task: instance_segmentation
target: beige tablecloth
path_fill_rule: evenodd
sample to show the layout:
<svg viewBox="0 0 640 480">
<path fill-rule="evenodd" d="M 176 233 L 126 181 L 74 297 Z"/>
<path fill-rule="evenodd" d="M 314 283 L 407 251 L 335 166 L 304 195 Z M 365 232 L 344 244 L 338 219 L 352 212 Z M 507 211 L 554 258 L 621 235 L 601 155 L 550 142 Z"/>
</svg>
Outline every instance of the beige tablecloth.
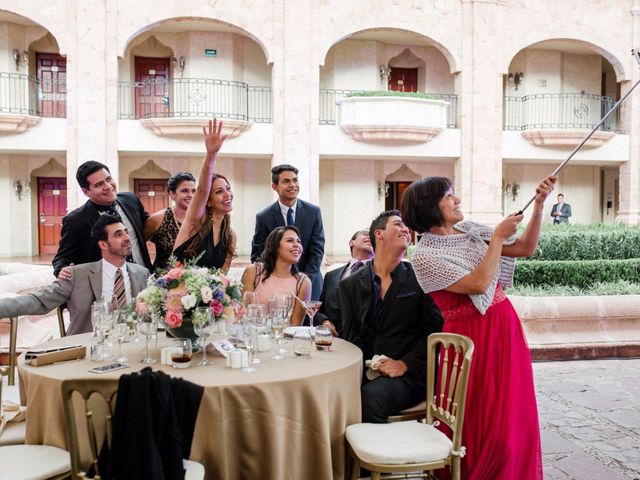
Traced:
<svg viewBox="0 0 640 480">
<path fill-rule="evenodd" d="M 209 356 L 216 362 L 214 366 L 177 370 L 156 362 L 152 367 L 204 386 L 205 390 L 198 414 L 190 458 L 205 464 L 208 479 L 340 479 L 344 477 L 346 454 L 344 432 L 347 425 L 359 422 L 361 417 L 360 386 L 362 363 L 361 351 L 346 341 L 336 340 L 332 352 L 314 352 L 310 359 L 289 358 L 279 361 L 271 359 L 269 353 L 258 355 L 264 360 L 257 373 L 249 374 L 224 367 L 224 358 L 217 354 Z M 21 400 L 28 405 L 27 443 L 51 445 L 66 448 L 64 417 L 60 389 L 61 381 L 70 378 L 97 378 L 87 370 L 99 364 L 86 359 L 41 367 L 27 366 L 21 356 L 19 363 Z M 141 362 L 143 343 L 126 343 L 122 351 L 129 357 L 130 368 L 100 375 L 100 378 L 118 378 L 121 374 L 145 368 Z M 45 346 L 87 343 L 90 337 L 86 334 L 50 341 Z M 158 349 L 170 341 L 160 338 Z M 156 359 L 160 351 L 152 350 Z"/>
</svg>

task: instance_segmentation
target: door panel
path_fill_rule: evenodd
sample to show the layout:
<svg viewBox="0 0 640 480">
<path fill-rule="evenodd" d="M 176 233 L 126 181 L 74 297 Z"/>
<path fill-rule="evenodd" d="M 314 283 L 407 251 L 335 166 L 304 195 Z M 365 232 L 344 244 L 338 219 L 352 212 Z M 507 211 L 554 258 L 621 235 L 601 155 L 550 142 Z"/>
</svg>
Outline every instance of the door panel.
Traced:
<svg viewBox="0 0 640 480">
<path fill-rule="evenodd" d="M 404 92 L 417 92 L 418 82 L 418 68 L 399 68 L 391 67 L 391 73 L 388 86 L 389 90 Z"/>
<path fill-rule="evenodd" d="M 135 57 L 135 79 L 136 83 L 135 96 L 135 109 L 136 119 L 147 118 L 167 117 L 169 112 L 168 90 L 169 72 L 169 58 Z"/>
<path fill-rule="evenodd" d="M 134 179 L 134 192 L 141 202 L 146 210 L 150 215 L 169 206 L 169 196 L 167 190 L 167 179 Z M 147 241 L 147 247 L 153 260 L 155 257 L 155 244 Z"/>
<path fill-rule="evenodd" d="M 38 198 L 39 254 L 53 254 L 57 253 L 60 239 L 62 223 L 62 219 L 66 213 L 67 205 L 67 195 L 66 178 L 60 178 L 40 177 L 37 179 L 38 185 Z"/>
<path fill-rule="evenodd" d="M 37 71 L 37 75 L 39 82 L 38 92 L 40 117 L 47 117 L 66 118 L 66 58 L 57 54 L 41 53 L 36 53 Z"/>
</svg>

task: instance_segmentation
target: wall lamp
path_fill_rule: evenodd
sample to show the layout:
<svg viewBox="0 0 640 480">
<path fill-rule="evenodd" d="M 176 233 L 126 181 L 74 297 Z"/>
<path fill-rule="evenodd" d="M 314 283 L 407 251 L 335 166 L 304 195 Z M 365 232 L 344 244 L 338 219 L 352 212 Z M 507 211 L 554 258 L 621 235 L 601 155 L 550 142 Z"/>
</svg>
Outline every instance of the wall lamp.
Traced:
<svg viewBox="0 0 640 480">
<path fill-rule="evenodd" d="M 183 72 L 186 64 L 186 60 L 184 56 L 180 56 L 179 61 L 174 55 L 171 60 L 172 65 L 175 70 L 179 65 L 179 67 L 182 74 Z"/>
<path fill-rule="evenodd" d="M 516 200 L 518 196 L 520 188 L 520 186 L 517 182 L 512 184 L 508 184 L 504 186 L 504 191 L 508 197 L 510 197 L 512 201 Z"/>
<path fill-rule="evenodd" d="M 14 191 L 18 198 L 18 200 L 22 200 L 22 194 L 25 193 L 27 194 L 31 192 L 31 185 L 29 181 L 26 181 L 23 186 L 23 183 L 19 180 L 15 180 L 13 183 L 13 187 Z"/>
<path fill-rule="evenodd" d="M 388 83 L 391 74 L 392 68 L 388 66 L 384 65 L 380 65 L 379 68 L 379 72 L 381 83 L 386 84 Z"/>
<path fill-rule="evenodd" d="M 515 86 L 515 90 L 517 90 L 518 86 L 521 82 L 524 76 L 524 72 L 517 72 L 515 73 L 509 73 L 507 78 L 509 86 Z"/>
<path fill-rule="evenodd" d="M 29 61 L 29 55 L 27 50 L 23 51 L 22 54 L 16 49 L 13 49 L 13 58 L 16 65 L 16 71 L 19 71 L 20 66 L 21 62 L 24 66 L 27 66 Z"/>
<path fill-rule="evenodd" d="M 389 193 L 390 186 L 389 183 L 385 182 L 384 185 L 380 182 L 378 182 L 377 191 L 379 200 L 380 200 L 384 197 L 388 197 Z"/>
</svg>

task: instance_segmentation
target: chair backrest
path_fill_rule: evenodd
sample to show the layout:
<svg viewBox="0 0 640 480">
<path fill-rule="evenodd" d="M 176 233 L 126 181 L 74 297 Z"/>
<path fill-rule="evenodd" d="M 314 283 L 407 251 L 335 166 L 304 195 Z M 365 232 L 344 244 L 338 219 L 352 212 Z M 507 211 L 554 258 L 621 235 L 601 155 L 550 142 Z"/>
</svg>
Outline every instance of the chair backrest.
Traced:
<svg viewBox="0 0 640 480">
<path fill-rule="evenodd" d="M 93 479 L 103 478 L 105 472 L 101 472 L 98 463 L 99 456 L 104 442 L 110 447 L 112 434 L 111 421 L 114 413 L 118 387 L 118 379 L 79 379 L 63 381 L 61 387 L 63 399 L 68 447 L 71 457 L 72 479 L 81 478 L 89 478 L 86 473 L 93 467 Z"/>
<path fill-rule="evenodd" d="M 465 407 L 468 379 L 474 346 L 473 341 L 466 336 L 449 333 L 436 333 L 430 335 L 428 339 L 427 354 L 429 368 L 427 372 L 427 402 L 426 421 L 430 424 L 436 419 L 448 426 L 452 431 L 453 450 L 459 451 L 461 444 L 461 436 Z M 436 370 L 434 365 L 438 365 L 436 378 Z"/>
</svg>

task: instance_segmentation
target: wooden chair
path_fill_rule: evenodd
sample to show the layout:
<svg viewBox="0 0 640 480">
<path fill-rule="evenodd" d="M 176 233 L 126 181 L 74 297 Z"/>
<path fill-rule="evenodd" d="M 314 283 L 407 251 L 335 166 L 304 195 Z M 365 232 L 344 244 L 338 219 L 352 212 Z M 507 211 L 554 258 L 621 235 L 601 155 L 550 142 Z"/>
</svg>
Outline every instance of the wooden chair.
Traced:
<svg viewBox="0 0 640 480">
<path fill-rule="evenodd" d="M 427 350 L 427 394 L 426 409 L 421 415 L 423 422 L 405 421 L 383 424 L 355 424 L 347 427 L 346 436 L 353 460 L 352 480 L 357 479 L 361 466 L 370 471 L 372 480 L 380 479 L 382 473 L 397 474 L 411 472 L 425 472 L 449 466 L 453 480 L 460 480 L 460 461 L 466 450 L 461 444 L 461 437 L 464 415 L 468 378 L 474 345 L 469 338 L 461 335 L 445 333 L 429 335 Z M 439 422 L 446 425 L 452 430 L 452 440 L 434 426 Z M 438 347 L 441 352 L 437 383 L 435 369 Z"/>
<path fill-rule="evenodd" d="M 98 462 L 99 456 L 105 440 L 111 447 L 112 435 L 111 421 L 114 415 L 117 395 L 118 379 L 92 379 L 88 380 L 75 379 L 63 381 L 61 386 L 65 417 L 67 438 L 71 460 L 71 480 L 92 478 L 96 480 L 103 478 Z M 198 462 L 184 460 L 185 480 L 203 480 L 205 473 L 204 467 Z M 91 470 L 94 476 L 89 477 L 87 472 Z"/>
<path fill-rule="evenodd" d="M 15 385 L 15 373 L 17 361 L 17 337 L 18 317 L 10 317 L 10 332 L 9 355 L 9 363 L 7 371 L 8 381 L 8 385 L 11 386 Z"/>
<path fill-rule="evenodd" d="M 66 328 L 65 326 L 63 313 L 66 308 L 67 308 L 67 304 L 65 302 L 64 304 L 58 307 L 56 312 L 57 314 L 58 323 L 60 335 L 61 338 L 66 336 Z"/>
</svg>

